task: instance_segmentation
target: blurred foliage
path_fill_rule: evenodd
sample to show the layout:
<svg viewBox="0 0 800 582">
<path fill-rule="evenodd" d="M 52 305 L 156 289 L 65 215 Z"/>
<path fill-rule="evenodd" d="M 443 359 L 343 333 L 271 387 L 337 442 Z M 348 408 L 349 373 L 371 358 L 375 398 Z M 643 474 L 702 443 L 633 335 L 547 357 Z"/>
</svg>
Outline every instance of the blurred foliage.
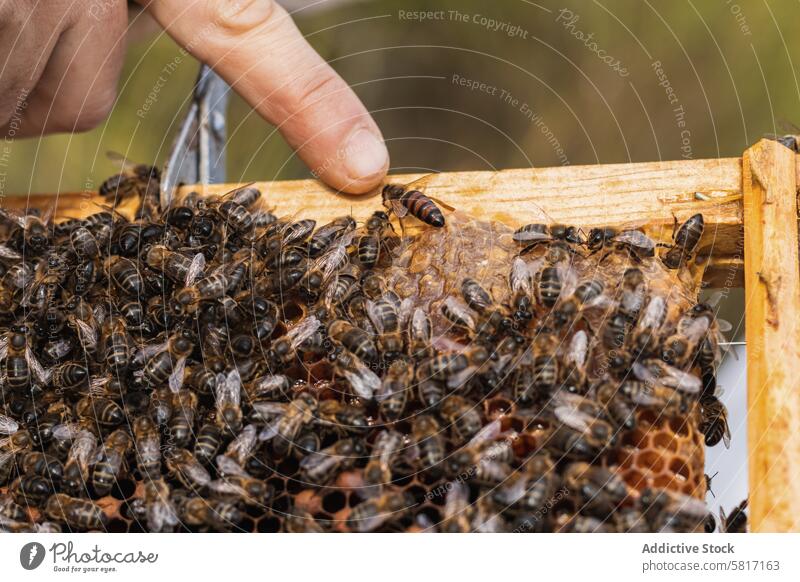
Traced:
<svg viewBox="0 0 800 582">
<path fill-rule="evenodd" d="M 340 4 L 332 1 L 330 10 L 298 10 L 295 20 L 314 46 L 350 82 L 375 116 L 389 144 L 394 170 L 429 168 L 439 170 L 472 169 L 666 159 L 736 156 L 765 132 L 774 132 L 780 118 L 791 119 L 800 108 L 800 87 L 792 60 L 800 42 L 790 29 L 799 12 L 796 4 L 787 1 L 766 3 L 632 0 L 581 2 L 445 0 L 376 0 Z M 5 191 L 18 193 L 68 191 L 94 187 L 115 168 L 103 153 L 115 149 L 136 161 L 163 162 L 193 83 L 198 65 L 189 57 L 181 57 L 172 41 L 162 35 L 131 47 L 121 81 L 118 101 L 108 122 L 90 133 L 15 142 L 12 149 Z M 230 113 L 229 179 L 234 180 L 298 178 L 309 174 L 272 129 L 235 98 Z M 137 115 L 167 65 L 178 62 L 161 87 L 150 111 L 141 118 Z M 453 74 L 498 88 L 494 95 L 453 84 Z M 443 19 L 419 22 L 400 15 L 414 10 L 444 10 Z M 619 60 L 629 74 L 623 77 L 599 58 L 597 51 Z M 677 101 L 670 104 L 664 82 L 653 67 L 658 60 Z M 493 31 L 482 21 L 483 17 L 507 25 Z M 683 107 L 685 127 L 681 127 L 674 108 Z M 526 115 L 524 105 L 537 114 L 539 126 Z M 564 149 L 560 159 L 554 140 Z M 572 22 L 561 9 L 572 11 Z M 501 98 L 509 93 L 516 103 Z"/>
</svg>

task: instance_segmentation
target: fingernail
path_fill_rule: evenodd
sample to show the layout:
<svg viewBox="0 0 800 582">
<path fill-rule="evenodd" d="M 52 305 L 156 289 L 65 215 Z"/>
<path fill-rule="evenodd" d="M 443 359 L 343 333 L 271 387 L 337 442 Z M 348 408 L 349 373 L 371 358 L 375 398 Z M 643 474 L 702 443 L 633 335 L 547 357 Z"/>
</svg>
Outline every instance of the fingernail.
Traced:
<svg viewBox="0 0 800 582">
<path fill-rule="evenodd" d="M 388 152 L 382 139 L 370 130 L 363 128 L 359 128 L 352 133 L 346 141 L 344 165 L 349 177 L 354 180 L 362 180 L 378 174 L 385 173 L 389 163 Z"/>
</svg>

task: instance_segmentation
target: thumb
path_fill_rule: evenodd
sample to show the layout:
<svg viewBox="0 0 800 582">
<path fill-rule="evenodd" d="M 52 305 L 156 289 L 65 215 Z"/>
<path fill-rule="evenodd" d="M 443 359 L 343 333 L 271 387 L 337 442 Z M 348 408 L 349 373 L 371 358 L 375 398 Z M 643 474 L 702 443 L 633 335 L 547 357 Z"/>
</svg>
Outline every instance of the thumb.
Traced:
<svg viewBox="0 0 800 582">
<path fill-rule="evenodd" d="M 165 30 L 192 55 L 208 64 L 266 119 L 274 124 L 314 174 L 335 189 L 352 193 L 364 193 L 378 186 L 388 170 L 389 156 L 379 129 L 359 99 L 348 85 L 309 45 L 284 9 L 273 0 L 150 0 L 141 2 Z"/>
</svg>

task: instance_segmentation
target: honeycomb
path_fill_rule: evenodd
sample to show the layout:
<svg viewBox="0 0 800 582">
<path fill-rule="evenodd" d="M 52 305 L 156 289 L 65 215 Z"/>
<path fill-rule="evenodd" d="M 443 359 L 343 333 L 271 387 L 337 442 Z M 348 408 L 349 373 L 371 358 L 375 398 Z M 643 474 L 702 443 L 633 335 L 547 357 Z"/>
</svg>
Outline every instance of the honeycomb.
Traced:
<svg viewBox="0 0 800 582">
<path fill-rule="evenodd" d="M 404 532 L 441 531 L 637 531 L 661 527 L 643 518 L 623 522 L 623 516 L 637 516 L 643 495 L 656 489 L 704 500 L 705 494 L 703 434 L 699 404 L 691 399 L 678 415 L 652 406 L 635 407 L 633 428 L 617 427 L 613 440 L 594 456 L 571 458 L 570 447 L 560 456 L 554 454 L 547 470 L 527 478 L 531 460 L 558 448 L 565 429 L 552 415 L 552 403 L 523 402 L 514 392 L 510 374 L 502 377 L 467 401 L 469 413 L 476 413 L 482 427 L 497 424 L 497 435 L 490 438 L 510 470 L 499 478 L 488 477 L 494 458 L 467 466 L 465 474 L 444 470 L 420 470 L 412 437 L 418 416 L 433 413 L 415 396 L 410 396 L 404 418 L 385 419 L 375 402 L 360 402 L 349 392 L 328 351 L 308 349 L 282 372 L 294 382 L 285 401 L 307 391 L 320 402 L 364 405 L 369 426 L 359 435 L 367 450 L 324 484 L 310 484 L 300 472 L 303 454 L 292 448 L 282 452 L 270 442 L 259 442 L 242 467 L 249 475 L 266 483 L 271 492 L 265 502 L 236 504 L 236 520 L 222 518 L 213 525 L 197 525 L 180 518 L 173 531 L 290 532 L 313 531 L 381 531 Z M 509 287 L 509 264 L 521 252 L 510 227 L 457 213 L 448 214 L 444 229 L 424 228 L 416 236 L 394 239 L 375 270 L 410 311 L 418 307 L 431 316 L 435 346 L 443 352 L 471 347 L 471 335 L 442 314 L 446 299 L 460 294 L 463 281 L 471 277 L 489 292 L 495 304 L 508 307 L 512 299 Z M 681 317 L 695 306 L 699 285 L 689 269 L 669 270 L 657 257 L 635 260 L 623 247 L 610 247 L 599 254 L 580 250 L 569 257 L 566 298 L 582 280 L 604 280 L 608 305 L 597 304 L 569 329 L 556 328 L 557 352 L 563 354 L 573 333 L 584 330 L 590 339 L 586 369 L 587 385 L 594 386 L 604 378 L 615 354 L 598 339 L 609 323 L 620 281 L 631 266 L 640 269 L 652 294 L 664 295 L 667 304 L 662 337 L 670 336 Z M 106 516 L 105 532 L 149 532 L 146 501 L 149 482 L 130 454 L 109 495 L 95 496 L 87 482 L 87 494 Z M 403 449 L 380 488 L 402 500 L 396 508 L 373 494 L 374 485 L 366 482 L 365 473 L 379 435 L 390 428 L 403 436 Z M 295 291 L 281 296 L 280 319 L 271 338 L 275 341 L 313 313 L 314 304 Z M 445 452 L 440 464 L 445 466 L 467 448 L 469 439 L 458 433 L 459 416 L 451 423 L 442 422 L 438 432 Z M 336 425 L 320 426 L 315 433 L 320 451 L 355 433 Z M 24 504 L 29 518 L 16 531 L 35 530 L 45 517 L 37 503 Z M 567 473 L 582 487 L 598 487 L 614 499 L 600 504 L 580 488 L 567 487 Z M 539 268 L 547 261 L 548 243 L 525 251 L 525 260 Z M 517 506 L 540 487 L 546 497 L 526 511 Z M 550 311 L 534 301 L 534 321 L 549 321 Z M 610 495 L 618 477 L 627 487 L 623 495 Z M 462 494 L 464 507 L 455 513 L 450 505 Z M 681 530 L 700 530 L 702 523 L 679 524 Z M 595 387 L 577 397 L 593 400 Z M 498 344 L 491 357 L 505 358 Z M 11 496 L 8 486 L 0 489 L 0 498 Z M 182 488 L 173 478 L 168 479 L 173 491 Z M 694 362 L 688 372 L 701 375 Z"/>
</svg>

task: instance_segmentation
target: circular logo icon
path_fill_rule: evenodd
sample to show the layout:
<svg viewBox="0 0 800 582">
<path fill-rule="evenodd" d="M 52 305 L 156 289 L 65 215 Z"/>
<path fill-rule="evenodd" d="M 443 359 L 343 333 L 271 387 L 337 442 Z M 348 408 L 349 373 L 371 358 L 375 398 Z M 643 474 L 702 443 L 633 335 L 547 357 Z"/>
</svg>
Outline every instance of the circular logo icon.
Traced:
<svg viewBox="0 0 800 582">
<path fill-rule="evenodd" d="M 33 570 L 40 566 L 45 557 L 45 548 L 41 543 L 35 542 L 30 542 L 23 546 L 20 552 L 20 562 L 23 568 L 27 570 Z"/>
</svg>

